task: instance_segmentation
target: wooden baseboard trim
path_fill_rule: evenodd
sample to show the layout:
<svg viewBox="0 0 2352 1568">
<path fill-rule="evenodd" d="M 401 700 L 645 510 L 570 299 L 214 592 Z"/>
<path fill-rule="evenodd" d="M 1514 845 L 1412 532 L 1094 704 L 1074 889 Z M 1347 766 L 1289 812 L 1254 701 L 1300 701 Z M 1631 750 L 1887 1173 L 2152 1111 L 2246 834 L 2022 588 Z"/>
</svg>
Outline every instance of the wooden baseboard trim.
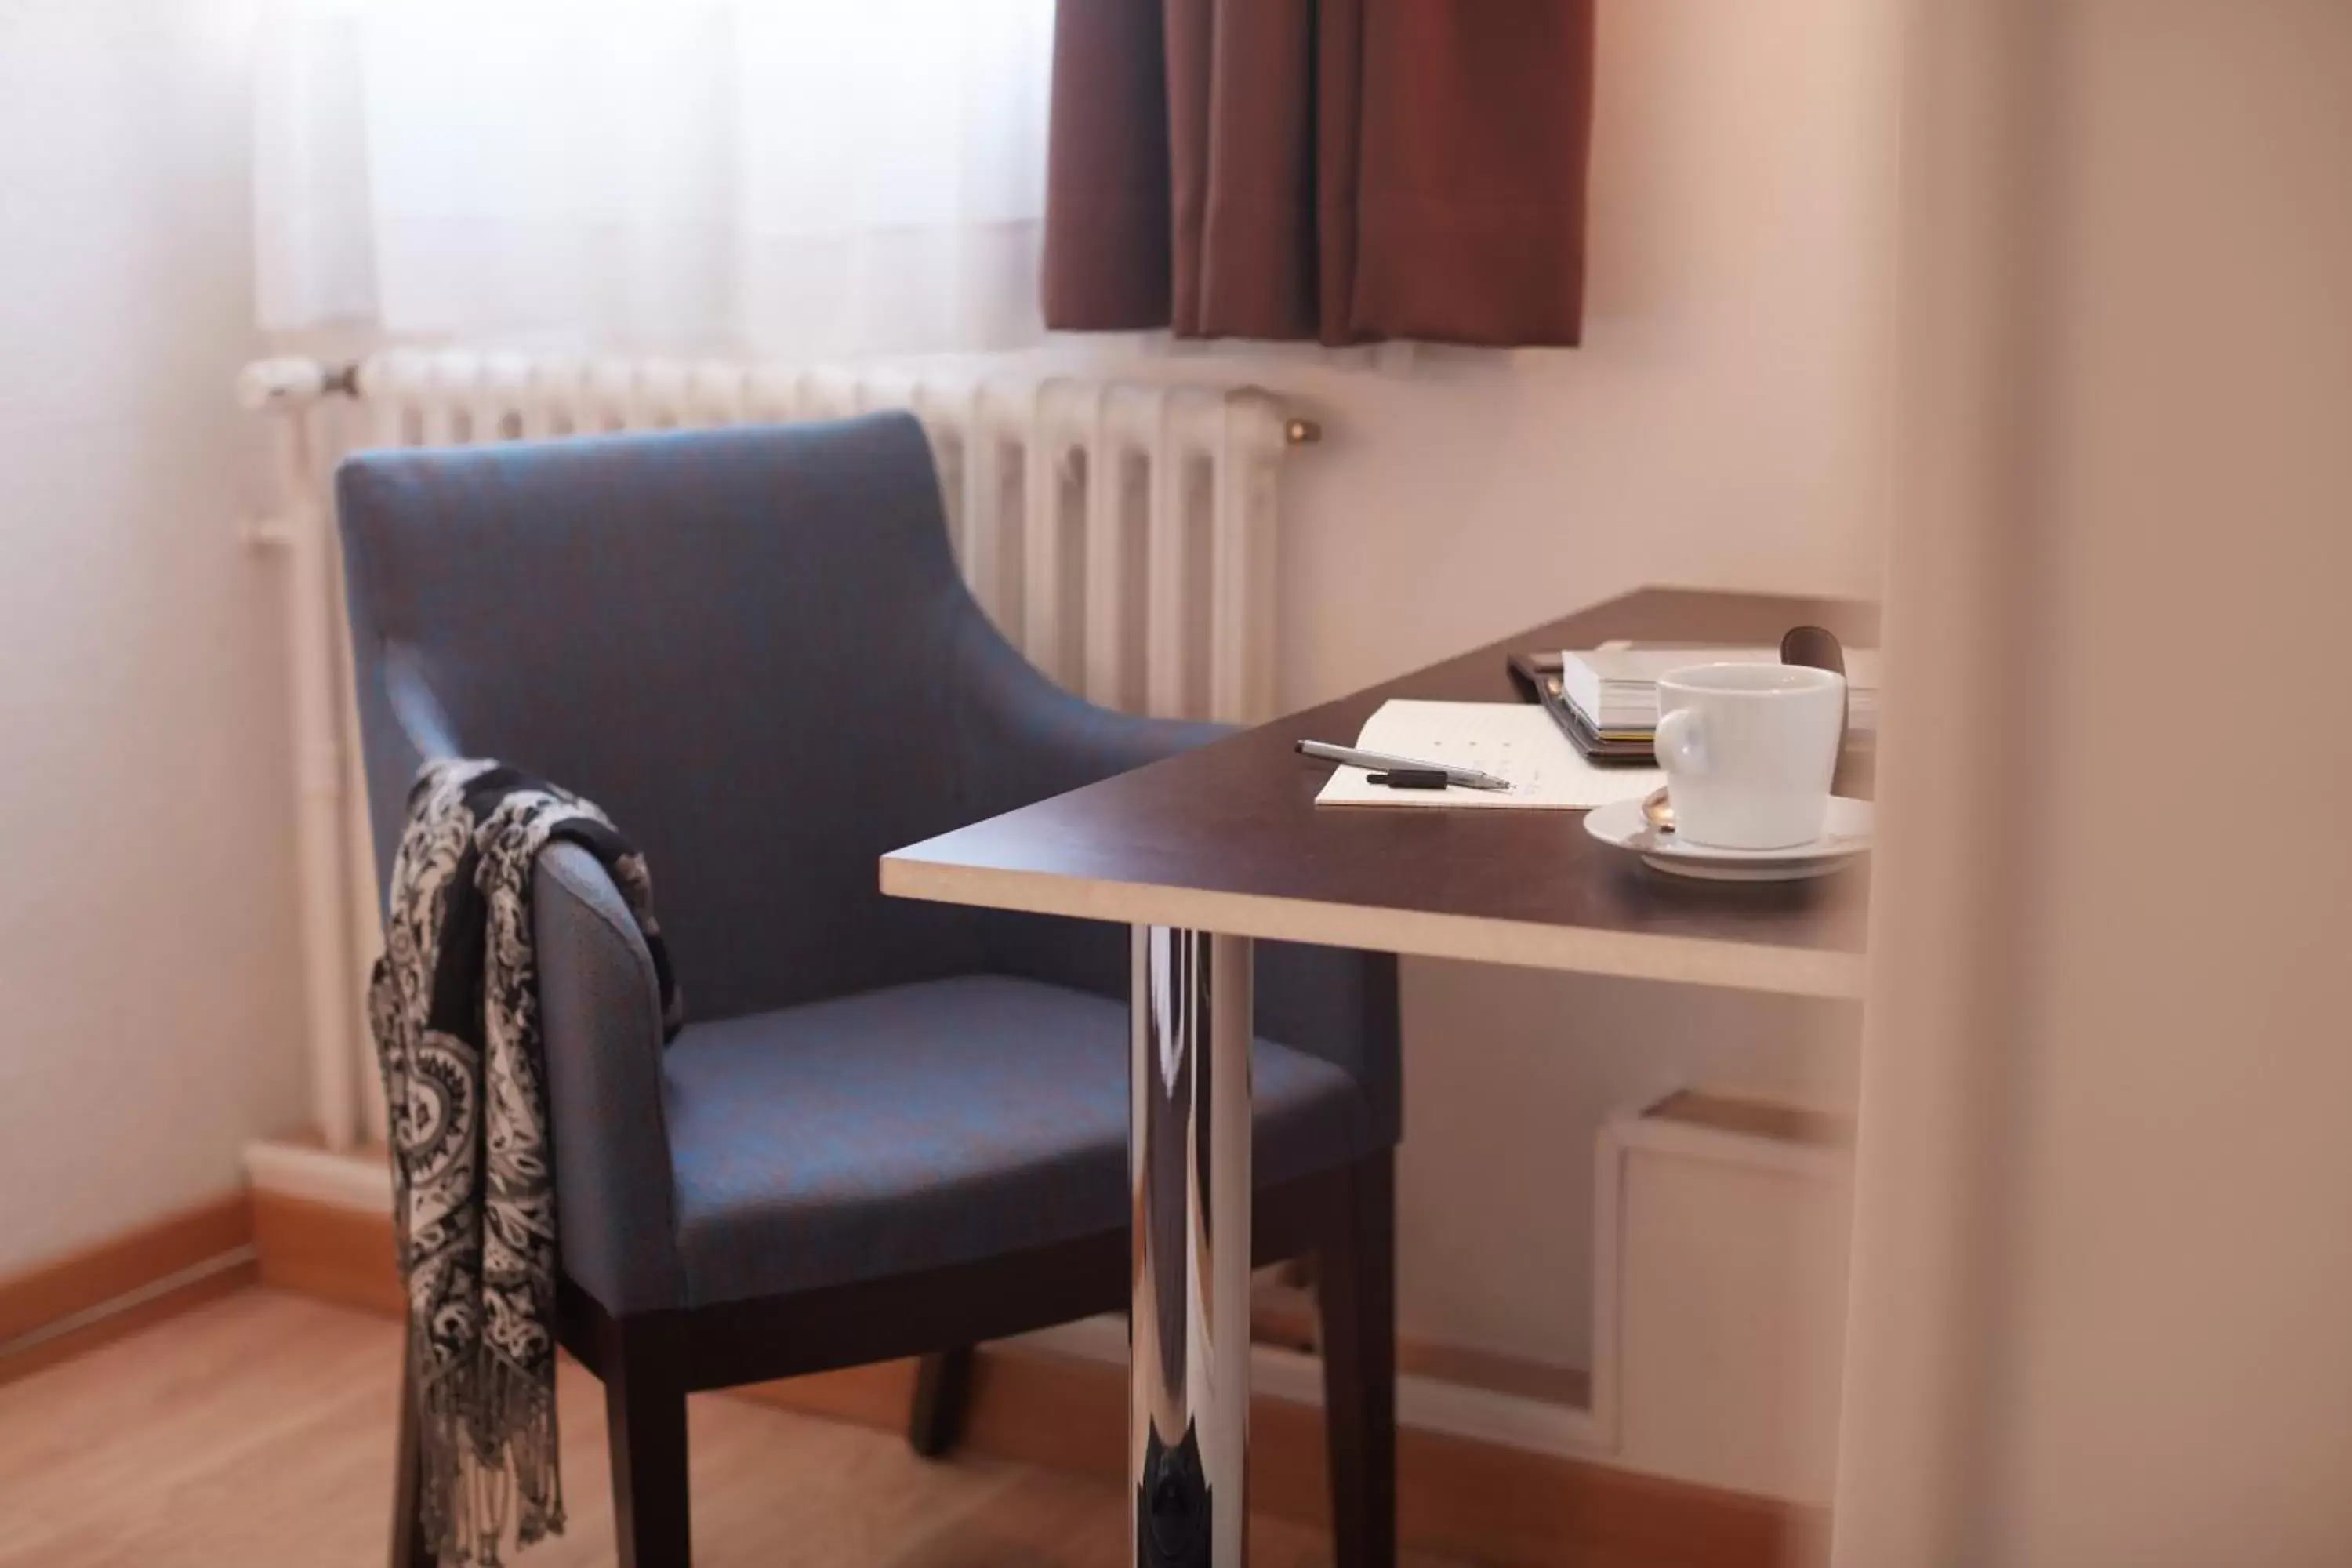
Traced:
<svg viewBox="0 0 2352 1568">
<path fill-rule="evenodd" d="M 250 1200 L 260 1282 L 264 1284 L 349 1305 L 382 1315 L 398 1317 L 406 1308 L 398 1279 L 391 1214 L 352 1208 L 256 1188 Z"/>
<path fill-rule="evenodd" d="M 7 1383 L 238 1289 L 257 1278 L 249 1202 L 242 1193 L 205 1204 L 34 1267 L 0 1282 L 0 1384 Z"/>
<path fill-rule="evenodd" d="M 1435 1432 L 1404 1428 L 1399 1434 L 1399 1540 L 1407 1548 L 1511 1568 L 1589 1562 L 1698 1568 L 1783 1568 L 1802 1559 L 1801 1544 L 1821 1522 L 1814 1510 Z M 1010 1344 L 982 1348 L 976 1356 L 964 1447 L 968 1451 L 1118 1480 L 1125 1479 L 1127 1387 L 1121 1369 L 1100 1363 Z M 1250 1497 L 1252 1509 L 1328 1528 L 1328 1478 L 1322 1411 L 1261 1394 L 1252 1405 Z M 913 1389 L 914 1363 L 895 1362 L 730 1391 L 763 1403 L 885 1431 L 904 1431 Z"/>
<path fill-rule="evenodd" d="M 1787 1568 L 1821 1521 L 1817 1510 L 1435 1432 L 1405 1427 L 1399 1436 L 1399 1531 L 1404 1546 L 1511 1568 L 1594 1561 L 1695 1568 Z M 1127 1388 L 1122 1370 L 1108 1363 L 1015 1345 L 993 1345 L 977 1354 L 964 1442 L 965 1451 L 1119 1480 L 1125 1474 Z M 391 1316 L 401 1312 L 389 1216 L 257 1190 L 253 1194 L 253 1229 L 262 1282 Z M 1254 1509 L 1320 1526 L 1328 1521 L 1322 1411 L 1261 1394 L 1252 1405 L 1251 1500 Z M 914 1363 L 903 1360 L 742 1388 L 728 1394 L 883 1431 L 904 1432 L 913 1394 Z"/>
</svg>

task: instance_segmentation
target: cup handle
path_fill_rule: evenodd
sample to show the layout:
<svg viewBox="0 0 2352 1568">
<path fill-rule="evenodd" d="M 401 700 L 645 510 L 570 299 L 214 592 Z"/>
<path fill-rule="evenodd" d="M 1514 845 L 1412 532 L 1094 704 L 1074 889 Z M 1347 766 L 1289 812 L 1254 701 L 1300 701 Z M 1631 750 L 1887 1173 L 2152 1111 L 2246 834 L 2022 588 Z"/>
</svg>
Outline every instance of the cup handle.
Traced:
<svg viewBox="0 0 2352 1568">
<path fill-rule="evenodd" d="M 1669 773 L 1696 778 L 1705 774 L 1707 761 L 1704 732 L 1696 712 L 1687 709 L 1676 709 L 1661 716 L 1654 731 L 1654 749 L 1659 764 Z"/>
</svg>

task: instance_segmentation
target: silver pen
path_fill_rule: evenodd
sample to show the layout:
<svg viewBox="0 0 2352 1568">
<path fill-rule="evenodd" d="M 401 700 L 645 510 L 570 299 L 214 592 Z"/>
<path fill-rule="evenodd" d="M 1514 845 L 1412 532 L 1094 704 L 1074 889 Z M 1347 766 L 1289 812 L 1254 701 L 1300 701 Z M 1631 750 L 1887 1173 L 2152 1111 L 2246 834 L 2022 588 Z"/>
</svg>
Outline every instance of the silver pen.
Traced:
<svg viewBox="0 0 2352 1568">
<path fill-rule="evenodd" d="M 1295 743 L 1296 752 L 1314 759 L 1367 769 L 1382 771 L 1396 770 L 1443 772 L 1450 784 L 1480 790 L 1507 792 L 1513 787 L 1508 781 L 1476 769 L 1360 750 L 1303 739 Z"/>
</svg>

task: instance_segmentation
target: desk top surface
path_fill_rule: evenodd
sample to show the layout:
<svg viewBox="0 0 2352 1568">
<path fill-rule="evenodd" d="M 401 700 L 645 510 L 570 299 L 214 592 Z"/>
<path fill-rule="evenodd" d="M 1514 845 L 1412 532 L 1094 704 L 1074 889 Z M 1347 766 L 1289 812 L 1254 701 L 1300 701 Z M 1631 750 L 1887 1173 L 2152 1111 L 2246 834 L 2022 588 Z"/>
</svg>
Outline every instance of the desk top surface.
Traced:
<svg viewBox="0 0 2352 1568">
<path fill-rule="evenodd" d="M 881 889 L 895 896 L 1231 934 L 1802 994 L 1848 996 L 1861 994 L 1867 870 L 1853 870 L 1814 882 L 1759 885 L 1689 882 L 1658 873 L 1585 834 L 1580 811 L 1318 808 L 1313 803 L 1331 767 L 1296 755 L 1297 738 L 1352 742 L 1365 720 L 1388 698 L 1517 700 L 1505 665 L 1511 651 L 1589 647 L 1611 638 L 1772 644 L 1791 625 L 1822 624 L 1853 647 L 1876 642 L 1875 611 L 1853 603 L 1647 588 L 1363 691 L 883 857 Z"/>
</svg>

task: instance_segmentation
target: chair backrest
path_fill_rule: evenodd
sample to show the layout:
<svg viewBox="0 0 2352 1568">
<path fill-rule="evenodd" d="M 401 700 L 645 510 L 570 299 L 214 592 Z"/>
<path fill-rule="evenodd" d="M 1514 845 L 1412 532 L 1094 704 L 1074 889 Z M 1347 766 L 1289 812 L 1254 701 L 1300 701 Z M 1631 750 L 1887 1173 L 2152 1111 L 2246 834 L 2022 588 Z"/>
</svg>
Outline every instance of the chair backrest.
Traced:
<svg viewBox="0 0 2352 1568">
<path fill-rule="evenodd" d="M 337 481 L 370 801 L 380 871 L 389 868 L 421 742 L 430 749 L 499 758 L 593 798 L 649 854 L 656 902 L 695 1016 L 722 1016 L 965 970 L 980 962 L 982 929 L 969 912 L 881 898 L 877 856 L 983 816 L 959 781 L 959 698 L 972 679 L 1035 680 L 971 599 L 953 563 L 927 441 L 911 417 L 886 414 L 828 425 L 729 429 L 365 454 L 345 462 Z"/>
</svg>

